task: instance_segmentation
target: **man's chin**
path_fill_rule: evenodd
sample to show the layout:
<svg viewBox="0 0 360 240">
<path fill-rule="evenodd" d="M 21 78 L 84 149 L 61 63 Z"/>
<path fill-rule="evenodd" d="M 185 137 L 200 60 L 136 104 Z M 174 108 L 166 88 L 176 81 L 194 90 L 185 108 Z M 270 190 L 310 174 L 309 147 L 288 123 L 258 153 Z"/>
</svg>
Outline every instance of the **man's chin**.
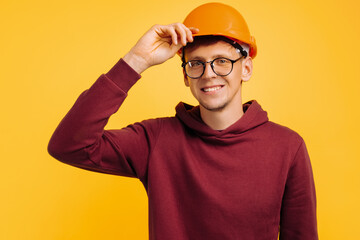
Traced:
<svg viewBox="0 0 360 240">
<path fill-rule="evenodd" d="M 201 106 L 205 109 L 212 112 L 222 111 L 227 105 L 227 103 L 215 105 L 216 104 L 211 105 L 211 104 L 200 103 L 200 107 Z"/>
</svg>

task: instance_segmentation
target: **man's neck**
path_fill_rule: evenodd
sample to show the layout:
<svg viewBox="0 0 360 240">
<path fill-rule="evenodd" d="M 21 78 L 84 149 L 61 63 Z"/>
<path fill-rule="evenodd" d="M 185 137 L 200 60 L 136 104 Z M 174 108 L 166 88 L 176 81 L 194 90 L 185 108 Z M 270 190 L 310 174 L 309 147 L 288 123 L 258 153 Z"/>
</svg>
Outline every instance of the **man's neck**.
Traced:
<svg viewBox="0 0 360 240">
<path fill-rule="evenodd" d="M 203 121 L 211 128 L 215 130 L 223 130 L 227 128 L 233 124 L 241 118 L 244 114 L 243 110 L 242 105 L 240 107 L 233 109 L 235 108 L 226 107 L 223 109 L 216 111 L 211 111 L 206 109 L 200 105 L 200 114 Z"/>
</svg>

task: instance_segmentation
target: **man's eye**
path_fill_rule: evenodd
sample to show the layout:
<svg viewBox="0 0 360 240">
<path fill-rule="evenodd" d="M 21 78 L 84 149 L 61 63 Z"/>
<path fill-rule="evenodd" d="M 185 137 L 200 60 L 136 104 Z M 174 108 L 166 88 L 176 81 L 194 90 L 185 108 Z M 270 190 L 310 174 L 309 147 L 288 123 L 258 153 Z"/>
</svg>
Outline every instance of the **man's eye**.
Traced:
<svg viewBox="0 0 360 240">
<path fill-rule="evenodd" d="M 192 61 L 188 63 L 189 67 L 193 67 L 191 68 L 196 67 L 202 66 L 202 62 L 198 61 Z"/>
<path fill-rule="evenodd" d="M 216 59 L 215 63 L 220 65 L 227 64 L 230 62 L 229 60 L 224 58 L 219 58 L 221 59 Z"/>
</svg>

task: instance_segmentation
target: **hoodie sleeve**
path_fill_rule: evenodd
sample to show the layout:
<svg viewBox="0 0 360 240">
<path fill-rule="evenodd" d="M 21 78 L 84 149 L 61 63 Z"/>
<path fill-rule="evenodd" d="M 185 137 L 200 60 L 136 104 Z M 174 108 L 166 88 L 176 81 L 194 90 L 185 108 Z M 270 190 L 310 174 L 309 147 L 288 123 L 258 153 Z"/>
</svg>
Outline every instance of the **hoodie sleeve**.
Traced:
<svg viewBox="0 0 360 240">
<path fill-rule="evenodd" d="M 316 213 L 316 197 L 312 169 L 308 153 L 304 142 L 303 140 L 298 150 L 288 173 L 281 209 L 280 232 L 279 240 L 318 240 Z"/>
<path fill-rule="evenodd" d="M 147 163 L 147 157 L 149 153 L 149 144 L 152 134 L 147 127 L 150 123 L 154 123 L 154 121 L 145 121 L 141 123 L 137 123 L 120 130 L 103 130 L 110 116 L 116 112 L 123 102 L 127 95 L 128 90 L 142 77 L 137 73 L 124 61 L 121 58 L 108 73 L 102 74 L 92 86 L 81 94 L 73 106 L 60 123 L 51 137 L 48 147 L 48 152 L 55 158 L 65 163 L 88 170 L 125 176 L 141 178 L 145 174 Z"/>
</svg>

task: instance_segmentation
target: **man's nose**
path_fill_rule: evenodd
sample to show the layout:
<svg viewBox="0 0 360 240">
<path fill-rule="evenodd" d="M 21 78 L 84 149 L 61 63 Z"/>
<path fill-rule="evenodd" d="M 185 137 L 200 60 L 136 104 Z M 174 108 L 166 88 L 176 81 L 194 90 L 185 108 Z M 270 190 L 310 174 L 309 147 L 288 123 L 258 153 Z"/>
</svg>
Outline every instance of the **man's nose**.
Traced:
<svg viewBox="0 0 360 240">
<path fill-rule="evenodd" d="M 213 78 L 217 76 L 213 70 L 211 64 L 211 62 L 205 62 L 204 67 L 204 73 L 202 77 L 205 78 Z"/>
</svg>

